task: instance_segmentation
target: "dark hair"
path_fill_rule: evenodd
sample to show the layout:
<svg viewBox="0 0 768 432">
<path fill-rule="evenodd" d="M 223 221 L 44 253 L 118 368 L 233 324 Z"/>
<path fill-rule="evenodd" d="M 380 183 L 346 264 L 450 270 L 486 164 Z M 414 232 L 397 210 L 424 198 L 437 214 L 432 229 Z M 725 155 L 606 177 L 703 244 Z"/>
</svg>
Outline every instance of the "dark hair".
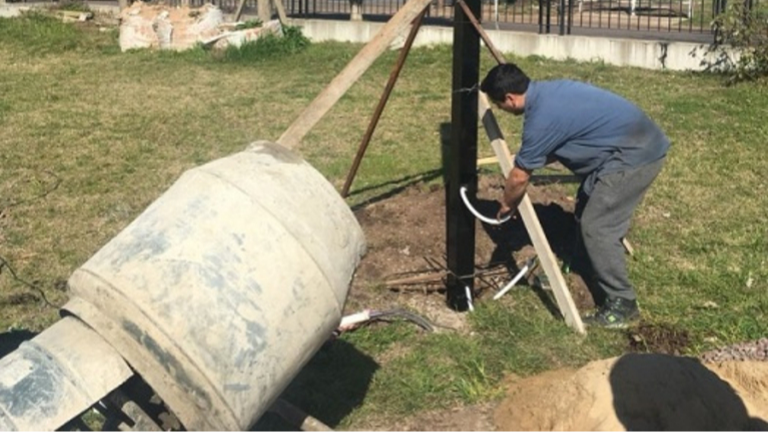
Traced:
<svg viewBox="0 0 768 432">
<path fill-rule="evenodd" d="M 506 64 L 501 64 L 496 66 L 490 70 L 481 84 L 480 89 L 490 97 L 493 101 L 500 102 L 504 100 L 507 93 L 522 95 L 527 91 L 530 82 L 530 78 L 515 64 L 510 63 Z"/>
</svg>

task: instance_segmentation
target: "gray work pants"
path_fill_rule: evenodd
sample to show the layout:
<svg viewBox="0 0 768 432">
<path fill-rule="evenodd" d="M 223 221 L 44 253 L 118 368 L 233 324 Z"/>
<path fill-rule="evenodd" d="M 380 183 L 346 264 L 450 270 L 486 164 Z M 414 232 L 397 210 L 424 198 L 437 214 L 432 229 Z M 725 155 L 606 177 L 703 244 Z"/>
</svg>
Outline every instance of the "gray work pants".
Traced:
<svg viewBox="0 0 768 432">
<path fill-rule="evenodd" d="M 590 288 L 597 304 L 601 304 L 606 297 L 636 300 L 636 294 L 629 280 L 624 250 L 621 240 L 627 234 L 633 212 L 642 199 L 646 191 L 662 169 L 664 158 L 657 161 L 640 167 L 598 176 L 589 196 L 580 188 L 575 213 L 580 235 L 576 236 L 582 241 L 576 248 L 582 260 L 580 272 Z"/>
</svg>

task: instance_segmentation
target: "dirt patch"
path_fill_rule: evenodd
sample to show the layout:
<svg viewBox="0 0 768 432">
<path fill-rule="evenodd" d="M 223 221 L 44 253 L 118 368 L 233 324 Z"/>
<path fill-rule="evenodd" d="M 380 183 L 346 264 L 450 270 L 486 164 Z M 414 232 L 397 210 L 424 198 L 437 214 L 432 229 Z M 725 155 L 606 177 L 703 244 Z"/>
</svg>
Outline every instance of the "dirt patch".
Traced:
<svg viewBox="0 0 768 432">
<path fill-rule="evenodd" d="M 668 324 L 654 324 L 642 322 L 638 325 L 626 331 L 628 342 L 628 351 L 640 353 L 655 353 L 677 355 L 681 355 L 689 346 L 691 341 L 688 333 L 685 329 L 680 329 Z"/>
<path fill-rule="evenodd" d="M 386 308 L 395 305 L 405 305 L 422 313 L 443 326 L 458 329 L 465 328 L 465 314 L 452 312 L 445 304 L 444 277 L 446 264 L 445 189 L 440 185 L 417 184 L 407 188 L 401 193 L 356 209 L 355 214 L 365 233 L 369 249 L 359 266 L 351 288 L 347 306 L 348 314 L 364 308 Z M 499 227 L 486 225 L 478 221 L 476 227 L 476 272 L 484 275 L 475 279 L 476 302 L 488 299 L 516 274 L 528 259 L 535 253 L 522 221 L 518 219 Z M 558 257 L 567 259 L 572 251 L 575 227 L 573 217 L 574 202 L 563 185 L 548 185 L 544 187 L 530 186 L 529 193 L 553 250 Z M 491 216 L 495 215 L 498 208 L 497 200 L 503 194 L 503 178 L 499 176 L 482 176 L 479 181 L 476 206 L 481 213 Z M 588 310 L 595 306 L 592 297 L 582 279 L 572 272 L 566 278 L 576 305 L 582 310 Z M 404 285 L 391 285 L 392 281 L 424 277 L 431 280 Z M 522 280 L 519 285 L 531 284 L 532 280 Z"/>
<path fill-rule="evenodd" d="M 576 371 L 554 371 L 517 381 L 510 389 L 507 397 L 497 408 L 494 417 L 497 428 L 501 430 L 766 430 L 768 415 L 768 362 L 735 362 L 705 366 L 696 359 L 657 354 L 628 354 L 621 357 L 593 362 Z"/>
</svg>

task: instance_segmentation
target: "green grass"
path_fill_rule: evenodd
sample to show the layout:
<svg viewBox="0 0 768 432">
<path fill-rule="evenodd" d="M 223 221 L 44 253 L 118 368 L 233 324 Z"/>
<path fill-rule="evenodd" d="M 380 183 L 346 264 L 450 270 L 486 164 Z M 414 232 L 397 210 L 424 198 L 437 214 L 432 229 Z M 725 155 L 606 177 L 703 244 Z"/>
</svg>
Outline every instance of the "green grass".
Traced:
<svg viewBox="0 0 768 432">
<path fill-rule="evenodd" d="M 185 53 L 135 52 L 120 54 L 114 32 L 98 32 L 87 26 L 64 24 L 37 15 L 21 19 L 0 19 L 0 173 L 0 253 L 24 280 L 36 283 L 57 306 L 67 301 L 60 283 L 150 204 L 187 168 L 243 149 L 252 140 L 276 138 L 360 49 L 360 45 L 333 43 L 282 47 L 283 55 L 231 58 L 196 49 Z M 665 169 L 637 213 L 631 237 L 638 253 L 629 265 L 648 320 L 689 331 L 693 341 L 689 355 L 726 344 L 765 336 L 768 331 L 768 159 L 761 153 L 768 139 L 768 90 L 763 82 L 724 87 L 720 78 L 706 75 L 619 68 L 599 63 L 556 62 L 540 58 L 513 58 L 536 79 L 568 77 L 588 81 L 615 91 L 636 102 L 660 123 L 673 142 Z M 623 352 L 627 342 L 621 333 L 594 331 L 582 339 L 552 317 L 534 292 L 512 292 L 501 303 L 481 304 L 471 316 L 471 332 L 426 335 L 402 324 L 364 328 L 321 350 L 289 390 L 289 398 L 329 424 L 360 429 L 375 419 L 396 419 L 415 412 L 461 403 L 484 402 L 500 396 L 505 374 L 528 375 L 553 368 L 572 367 Z M 448 47 L 413 49 L 382 118 L 352 191 L 350 206 L 386 194 L 414 177 L 439 183 L 440 157 L 440 127 L 450 121 L 451 51 Z M 303 156 L 339 187 L 398 53 L 387 52 L 307 136 L 302 147 Z M 0 274 L 1 328 L 41 330 L 58 318 L 56 308 L 46 307 L 4 269 Z M 521 127 L 519 118 L 498 117 L 514 152 Z M 490 57 L 483 54 L 482 73 L 492 66 Z M 481 144 L 482 156 L 491 155 L 490 147 Z"/>
</svg>

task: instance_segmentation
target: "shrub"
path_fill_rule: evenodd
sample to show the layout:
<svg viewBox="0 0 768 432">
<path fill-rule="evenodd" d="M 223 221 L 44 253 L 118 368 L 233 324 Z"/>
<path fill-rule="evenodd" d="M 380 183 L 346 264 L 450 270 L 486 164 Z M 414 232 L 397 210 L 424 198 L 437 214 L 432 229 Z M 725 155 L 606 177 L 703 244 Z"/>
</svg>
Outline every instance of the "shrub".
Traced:
<svg viewBox="0 0 768 432">
<path fill-rule="evenodd" d="M 286 25 L 283 29 L 283 36 L 278 36 L 270 33 L 262 36 L 255 41 L 245 43 L 239 47 L 231 46 L 225 49 L 223 59 L 230 61 L 251 61 L 298 53 L 307 47 L 310 43 L 309 39 L 304 36 L 300 28 Z"/>
<path fill-rule="evenodd" d="M 714 54 L 713 59 L 703 62 L 708 70 L 724 74 L 729 84 L 744 81 L 751 81 L 768 76 L 768 5 L 753 5 L 752 0 L 737 0 L 729 2 L 725 12 L 716 17 L 713 24 L 717 31 L 715 43 L 706 51 L 710 54 Z"/>
</svg>

